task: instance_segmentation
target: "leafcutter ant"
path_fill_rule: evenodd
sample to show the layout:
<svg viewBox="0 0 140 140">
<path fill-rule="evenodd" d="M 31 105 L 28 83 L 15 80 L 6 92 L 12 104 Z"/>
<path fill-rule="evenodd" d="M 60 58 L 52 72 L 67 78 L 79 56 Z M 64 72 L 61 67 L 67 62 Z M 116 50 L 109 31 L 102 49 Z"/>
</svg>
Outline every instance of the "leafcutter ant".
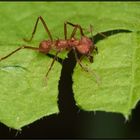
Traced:
<svg viewBox="0 0 140 140">
<path fill-rule="evenodd" d="M 44 28 L 48 35 L 49 38 L 50 39 L 41 41 L 38 48 L 30 46 L 22 46 L 16 49 L 7 55 L 1 58 L 0 57 L 0 61 L 1 61 L 7 58 L 15 53 L 20 50 L 24 49 L 28 49 L 37 51 L 44 54 L 48 54 L 51 49 L 55 50 L 56 52 L 56 53 L 48 70 L 46 74 L 46 78 L 47 77 L 59 53 L 60 53 L 65 50 L 65 51 L 69 51 L 73 50 L 75 55 L 76 60 L 81 67 L 86 71 L 88 71 L 88 69 L 81 63 L 81 59 L 78 58 L 77 52 L 83 56 L 84 57 L 86 56 L 92 64 L 93 60 L 92 52 L 94 51 L 97 52 L 97 48 L 96 47 L 93 43 L 92 39 L 88 38 L 90 37 L 85 36 L 82 27 L 78 24 L 74 24 L 69 22 L 65 22 L 64 25 L 64 39 L 60 39 L 54 40 L 44 20 L 41 16 L 39 16 L 36 21 L 35 25 L 33 29 L 31 38 L 29 39 L 23 39 L 27 42 L 33 41 L 32 40 L 36 32 L 37 27 L 39 20 L 40 20 L 44 27 Z M 70 36 L 70 38 L 67 37 L 67 25 L 69 25 L 73 27 L 73 30 Z M 76 33 L 79 29 L 81 38 L 79 39 L 75 37 Z"/>
</svg>

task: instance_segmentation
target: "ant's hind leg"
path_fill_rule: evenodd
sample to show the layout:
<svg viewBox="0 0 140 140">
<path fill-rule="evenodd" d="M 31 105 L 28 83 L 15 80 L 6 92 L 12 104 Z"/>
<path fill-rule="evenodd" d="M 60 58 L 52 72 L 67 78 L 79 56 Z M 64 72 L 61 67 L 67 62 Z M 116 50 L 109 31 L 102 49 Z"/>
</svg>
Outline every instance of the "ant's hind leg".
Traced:
<svg viewBox="0 0 140 140">
<path fill-rule="evenodd" d="M 36 21 L 35 25 L 33 29 L 31 38 L 29 39 L 24 39 L 24 41 L 28 42 L 32 41 L 33 38 L 36 32 L 37 26 L 40 19 L 42 23 L 51 41 L 53 41 L 52 35 L 51 34 L 44 20 L 41 16 L 39 16 Z"/>
<path fill-rule="evenodd" d="M 18 48 L 13 51 L 7 55 L 3 57 L 0 58 L 0 62 L 1 61 L 9 57 L 19 51 L 23 49 L 29 49 L 38 51 L 38 48 L 29 46 L 22 46 Z"/>
</svg>

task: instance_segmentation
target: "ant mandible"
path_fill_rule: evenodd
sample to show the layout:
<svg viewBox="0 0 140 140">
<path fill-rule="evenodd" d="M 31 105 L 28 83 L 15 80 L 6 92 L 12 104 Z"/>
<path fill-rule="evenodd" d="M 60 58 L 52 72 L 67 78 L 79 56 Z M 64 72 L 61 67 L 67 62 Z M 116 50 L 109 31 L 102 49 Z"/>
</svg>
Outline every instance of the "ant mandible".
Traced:
<svg viewBox="0 0 140 140">
<path fill-rule="evenodd" d="M 39 20 L 41 21 L 49 37 L 49 39 L 48 40 L 44 40 L 40 43 L 38 48 L 30 46 L 22 46 L 16 49 L 7 55 L 1 58 L 0 57 L 0 61 L 1 61 L 7 58 L 18 51 L 24 49 L 29 49 L 33 50 L 46 54 L 48 54 L 51 49 L 57 50 L 56 51 L 56 53 L 50 66 L 46 74 L 46 78 L 47 77 L 57 57 L 59 53 L 65 50 L 68 51 L 73 50 L 75 55 L 76 60 L 82 68 L 86 71 L 89 71 L 82 65 L 81 61 L 82 60 L 78 58 L 77 53 L 77 52 L 81 54 L 82 56 L 86 56 L 92 64 L 93 60 L 93 56 L 90 54 L 94 51 L 98 52 L 97 51 L 97 47 L 94 45 L 92 40 L 88 37 L 84 35 L 82 27 L 78 24 L 74 24 L 69 22 L 65 22 L 64 25 L 64 39 L 61 39 L 53 40 L 52 36 L 44 20 L 41 16 L 39 16 L 36 21 L 35 25 L 33 29 L 31 38 L 28 40 L 29 39 L 24 39 L 24 41 L 28 42 L 32 41 L 33 38 L 36 32 L 37 27 Z M 67 25 L 73 26 L 74 27 L 70 37 L 68 40 L 67 35 Z M 77 29 L 79 29 L 81 37 L 81 39 L 77 39 L 75 36 Z"/>
</svg>

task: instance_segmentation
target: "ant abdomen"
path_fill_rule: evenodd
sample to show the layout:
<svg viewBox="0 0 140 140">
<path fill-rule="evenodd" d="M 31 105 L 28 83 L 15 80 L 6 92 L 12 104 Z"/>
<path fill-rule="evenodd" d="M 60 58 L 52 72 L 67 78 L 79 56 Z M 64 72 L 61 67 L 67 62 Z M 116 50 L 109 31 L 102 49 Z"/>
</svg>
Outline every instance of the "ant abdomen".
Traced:
<svg viewBox="0 0 140 140">
<path fill-rule="evenodd" d="M 50 50 L 52 45 L 52 41 L 48 40 L 43 40 L 39 45 L 39 52 L 47 54 Z"/>
</svg>

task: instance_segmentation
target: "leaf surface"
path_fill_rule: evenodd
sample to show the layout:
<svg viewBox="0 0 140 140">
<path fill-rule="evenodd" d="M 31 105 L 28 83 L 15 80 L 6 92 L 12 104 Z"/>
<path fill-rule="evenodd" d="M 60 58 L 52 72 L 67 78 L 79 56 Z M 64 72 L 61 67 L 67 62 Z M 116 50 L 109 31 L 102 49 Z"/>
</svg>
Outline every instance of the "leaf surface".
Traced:
<svg viewBox="0 0 140 140">
<path fill-rule="evenodd" d="M 90 110 L 98 111 L 96 110 L 111 112 L 115 112 L 122 113 L 126 117 L 131 114 L 131 109 L 135 107 L 136 104 L 139 99 L 140 95 L 139 91 L 140 91 L 140 63 L 139 59 L 140 59 L 139 53 L 140 49 L 140 33 L 124 33 L 122 34 L 115 35 L 104 40 L 105 41 L 100 41 L 97 45 L 99 50 L 99 54 L 95 56 L 94 63 L 88 65 L 89 72 L 81 71 L 81 68 L 78 64 L 74 73 L 73 80 L 75 81 L 73 87 L 76 101 L 77 105 L 86 110 Z M 88 64 L 85 61 L 84 65 Z"/>
<path fill-rule="evenodd" d="M 139 16 L 140 12 L 140 4 L 136 2 L 130 3 L 126 2 L 105 2 L 101 4 L 98 2 L 93 3 L 87 2 L 63 2 L 59 3 L 55 2 L 47 3 L 49 2 L 18 2 L 14 3 L 4 2 L 0 4 L 0 17 L 1 21 L 0 26 L 0 57 L 4 56 L 20 46 L 25 45 L 29 45 L 34 47 L 38 47 L 41 40 L 48 39 L 48 36 L 41 23 L 39 23 L 34 39 L 31 43 L 27 43 L 22 40 L 24 38 L 30 38 L 34 25 L 38 16 L 42 16 L 51 32 L 54 39 L 64 38 L 64 22 L 67 21 L 80 24 L 84 29 L 86 35 L 91 36 L 88 25 L 93 24 L 93 33 L 94 35 L 98 33 L 115 29 L 127 29 L 136 32 L 140 29 L 140 20 Z M 52 58 L 31 50 L 21 50 L 21 51 L 6 59 L 0 62 L 0 121 L 6 125 L 13 128 L 18 129 L 35 121 L 43 117 L 54 113 L 58 113 L 57 99 L 58 93 L 58 85 L 62 66 L 57 61 L 55 64 L 47 80 L 45 79 L 45 75 L 52 60 Z M 134 107 L 136 103 L 139 100 L 138 85 L 137 88 L 135 82 L 139 83 L 138 75 L 137 77 L 130 75 L 133 74 L 140 73 L 138 68 L 134 73 L 130 69 L 132 61 L 134 70 L 135 70 L 135 65 L 139 66 L 138 62 L 135 64 L 132 58 L 136 61 L 135 56 L 130 53 L 140 46 L 134 40 L 139 41 L 139 34 L 124 34 L 110 37 L 101 41 L 97 45 L 99 48 L 99 53 L 95 58 L 95 62 L 90 66 L 97 74 L 101 78 L 98 87 L 95 78 L 96 77 L 86 74 L 77 67 L 75 70 L 74 79 L 74 92 L 77 103 L 82 108 L 88 110 L 100 110 L 117 112 L 121 112 L 126 115 L 129 113 L 130 108 Z M 64 60 L 67 56 L 67 52 L 63 52 L 58 56 Z M 73 28 L 68 25 L 68 35 L 70 35 Z M 82 82 L 84 80 L 90 83 L 88 87 Z M 114 89 L 114 85 L 119 87 L 111 92 L 111 89 Z M 116 101 L 112 101 L 112 98 L 117 96 Z M 89 102 L 84 99 L 85 95 Z M 120 103 L 119 107 L 115 102 Z M 128 98 L 129 103 L 125 103 Z M 131 88 L 127 88 L 129 84 Z M 128 95 L 127 98 L 124 94 Z M 123 100 L 119 99 L 120 96 Z M 111 78 L 110 75 L 114 75 Z"/>
</svg>

